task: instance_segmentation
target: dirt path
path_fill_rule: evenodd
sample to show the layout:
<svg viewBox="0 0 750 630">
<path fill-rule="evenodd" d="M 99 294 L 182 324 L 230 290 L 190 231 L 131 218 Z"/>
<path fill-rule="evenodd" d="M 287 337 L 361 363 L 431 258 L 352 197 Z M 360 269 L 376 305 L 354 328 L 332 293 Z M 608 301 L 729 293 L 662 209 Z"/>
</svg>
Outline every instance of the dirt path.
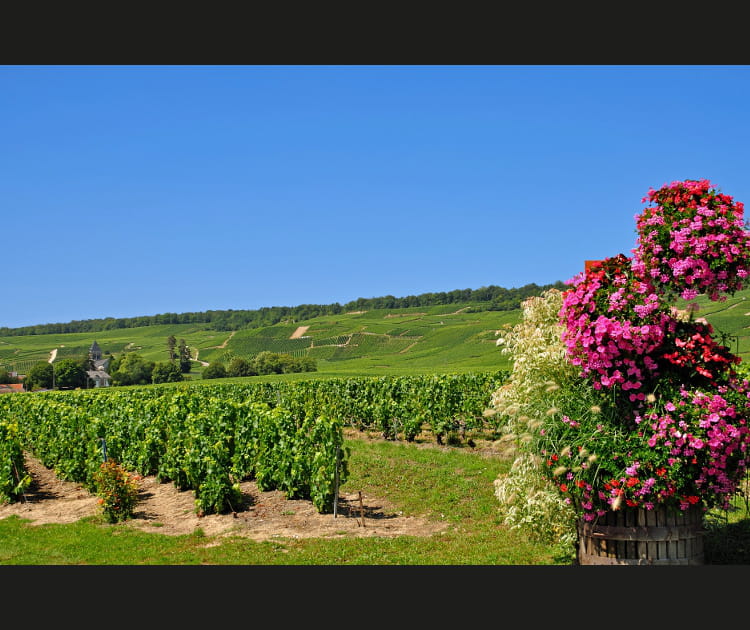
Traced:
<svg viewBox="0 0 750 630">
<path fill-rule="evenodd" d="M 226 347 L 228 343 L 236 333 L 238 331 L 231 331 L 229 335 L 223 342 L 221 345 L 217 346 L 217 348 L 222 349 L 226 348 Z"/>
<path fill-rule="evenodd" d="M 417 341 L 414 342 L 405 348 L 398 352 L 401 354 L 403 354 L 407 352 L 412 348 L 419 342 Z"/>
<path fill-rule="evenodd" d="M 299 338 L 304 335 L 304 334 L 309 328 L 309 326 L 300 326 L 295 330 L 289 338 L 290 339 L 295 339 Z"/>
<path fill-rule="evenodd" d="M 238 331 L 231 331 L 229 335 L 220 345 L 211 346 L 208 348 L 213 349 L 222 349 L 226 348 L 227 344 L 236 333 Z"/>
<path fill-rule="evenodd" d="M 205 367 L 209 366 L 209 362 L 199 360 L 199 349 L 196 349 L 195 356 L 194 360 L 201 364 L 204 368 Z"/>
<path fill-rule="evenodd" d="M 139 480 L 140 494 L 134 517 L 115 527 L 134 527 L 148 532 L 169 535 L 191 534 L 200 528 L 206 536 L 241 536 L 260 541 L 282 538 L 321 538 L 427 536 L 447 529 L 448 524 L 415 517 L 406 517 L 385 500 L 364 494 L 358 492 L 340 493 L 336 514 L 319 514 L 310 500 L 286 499 L 281 491 L 260 491 L 254 481 L 241 482 L 242 504 L 237 506 L 235 513 L 197 517 L 194 508 L 194 495 L 192 491 L 180 491 L 171 483 L 159 483 L 155 477 L 146 477 Z M 99 514 L 98 499 L 79 484 L 58 479 L 52 470 L 46 468 L 36 459 L 26 454 L 26 466 L 34 481 L 22 501 L 0 506 L 0 520 L 14 514 L 31 521 L 32 525 L 51 523 L 68 523 Z"/>
</svg>

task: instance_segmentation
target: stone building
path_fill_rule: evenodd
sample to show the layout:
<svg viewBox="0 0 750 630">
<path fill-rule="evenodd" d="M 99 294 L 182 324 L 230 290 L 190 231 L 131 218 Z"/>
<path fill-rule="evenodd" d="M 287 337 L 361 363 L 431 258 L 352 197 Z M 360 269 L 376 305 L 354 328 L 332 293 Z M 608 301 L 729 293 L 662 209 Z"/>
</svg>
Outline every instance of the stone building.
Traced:
<svg viewBox="0 0 750 630">
<path fill-rule="evenodd" d="M 111 383 L 111 377 L 107 372 L 109 364 L 109 358 L 103 358 L 100 346 L 94 341 L 89 350 L 89 359 L 93 369 L 87 370 L 87 375 L 94 387 L 108 387 Z"/>
</svg>

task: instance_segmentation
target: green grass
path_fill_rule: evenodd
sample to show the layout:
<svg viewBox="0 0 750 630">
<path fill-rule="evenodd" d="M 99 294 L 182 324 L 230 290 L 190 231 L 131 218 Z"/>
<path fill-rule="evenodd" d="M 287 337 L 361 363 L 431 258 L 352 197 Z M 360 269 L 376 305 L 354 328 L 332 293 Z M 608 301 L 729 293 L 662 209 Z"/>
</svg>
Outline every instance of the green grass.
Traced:
<svg viewBox="0 0 750 630">
<path fill-rule="evenodd" d="M 699 308 L 695 315 L 697 317 L 703 317 L 715 328 L 715 337 L 721 340 L 721 333 L 727 335 L 726 343 L 732 352 L 739 355 L 745 361 L 750 360 L 750 289 L 746 289 L 728 298 L 723 302 L 711 302 L 704 296 L 700 296 L 695 300 Z M 685 302 L 680 302 L 679 306 L 683 306 Z"/>
</svg>

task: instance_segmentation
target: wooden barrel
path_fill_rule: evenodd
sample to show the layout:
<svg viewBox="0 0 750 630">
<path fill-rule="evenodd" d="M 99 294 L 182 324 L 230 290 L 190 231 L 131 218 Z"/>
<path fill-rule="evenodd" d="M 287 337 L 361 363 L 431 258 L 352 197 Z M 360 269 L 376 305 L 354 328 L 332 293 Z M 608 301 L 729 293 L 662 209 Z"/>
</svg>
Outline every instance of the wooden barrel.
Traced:
<svg viewBox="0 0 750 630">
<path fill-rule="evenodd" d="M 580 519 L 578 523 L 579 546 L 578 551 L 578 564 L 583 565 L 702 565 L 704 561 L 703 534 L 703 510 L 698 504 L 684 511 L 659 505 L 652 510 L 640 508 L 627 508 L 609 512 L 593 521 L 587 522 Z"/>
</svg>

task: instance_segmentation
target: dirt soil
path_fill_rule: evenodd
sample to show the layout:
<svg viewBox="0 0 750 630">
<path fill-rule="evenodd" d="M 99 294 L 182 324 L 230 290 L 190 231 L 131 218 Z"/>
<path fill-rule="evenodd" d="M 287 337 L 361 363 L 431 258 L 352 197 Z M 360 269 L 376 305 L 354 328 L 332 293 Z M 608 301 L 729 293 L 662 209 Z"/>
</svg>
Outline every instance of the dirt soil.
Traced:
<svg viewBox="0 0 750 630">
<path fill-rule="evenodd" d="M 154 477 L 139 478 L 140 496 L 133 518 L 116 526 L 135 527 L 148 532 L 169 535 L 191 534 L 200 528 L 207 537 L 244 536 L 260 542 L 278 538 L 318 538 L 421 536 L 428 536 L 446 529 L 448 524 L 403 515 L 385 500 L 361 493 L 342 493 L 339 497 L 336 514 L 319 514 L 310 500 L 286 499 L 281 491 L 260 491 L 255 482 L 249 481 L 241 483 L 243 498 L 234 513 L 197 516 L 192 491 L 180 491 L 171 483 L 159 483 Z M 34 481 L 20 502 L 0 506 L 0 520 L 14 514 L 36 525 L 51 523 L 71 523 L 85 517 L 101 514 L 98 499 L 79 484 L 58 479 L 53 470 L 47 468 L 38 460 L 26 454 L 26 466 Z"/>
<path fill-rule="evenodd" d="M 300 326 L 290 335 L 289 339 L 296 339 L 301 337 L 309 328 L 309 326 Z"/>
</svg>

